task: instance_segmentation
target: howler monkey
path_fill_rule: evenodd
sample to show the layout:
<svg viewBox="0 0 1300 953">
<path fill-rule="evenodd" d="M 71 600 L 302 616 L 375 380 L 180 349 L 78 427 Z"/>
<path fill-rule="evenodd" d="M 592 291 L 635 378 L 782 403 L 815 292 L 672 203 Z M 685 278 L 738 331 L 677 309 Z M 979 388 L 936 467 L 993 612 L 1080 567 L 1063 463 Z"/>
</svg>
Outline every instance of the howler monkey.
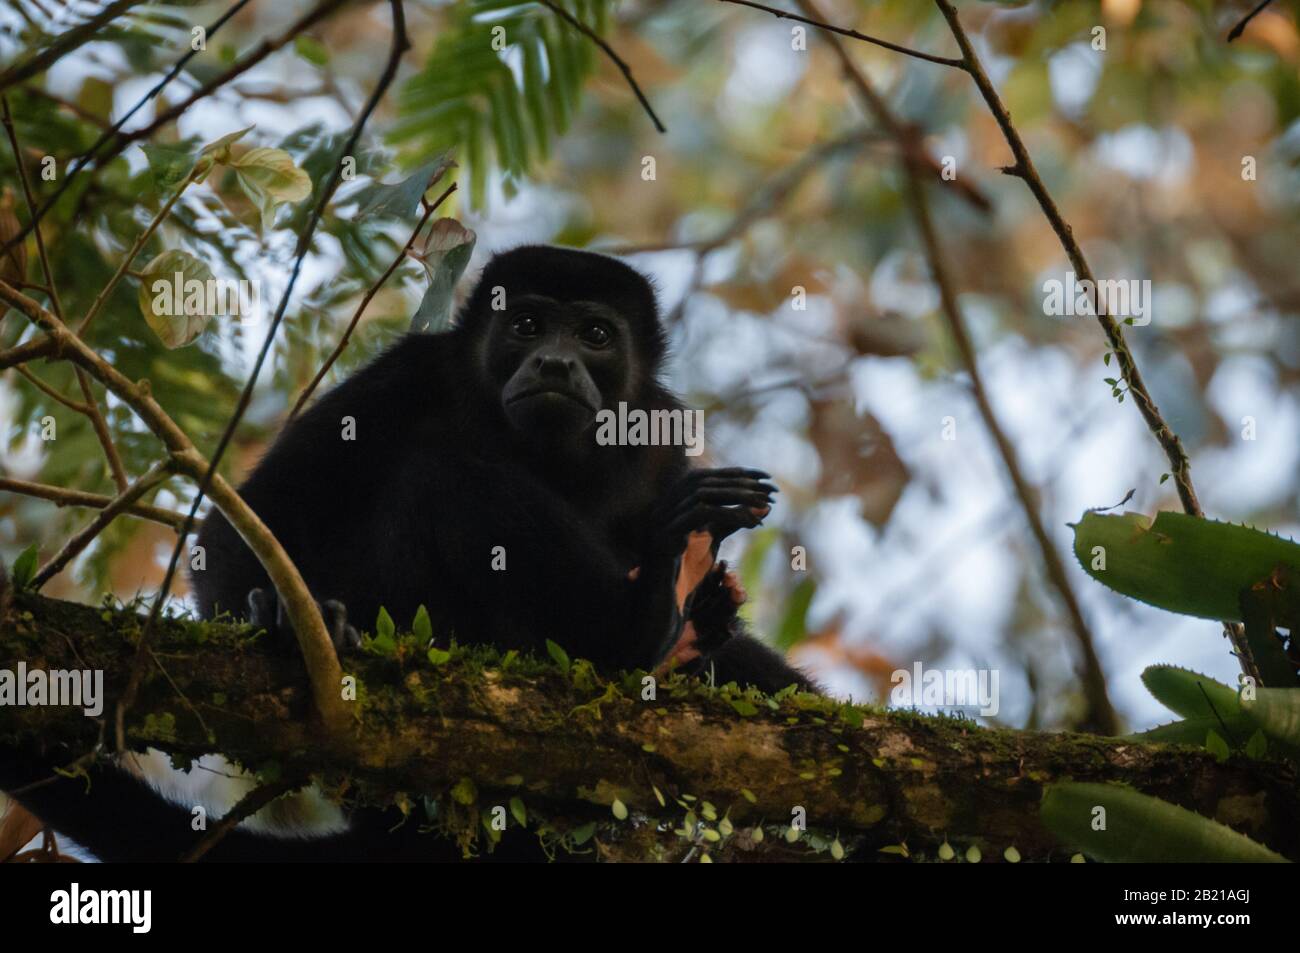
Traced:
<svg viewBox="0 0 1300 953">
<path fill-rule="evenodd" d="M 722 564 L 712 565 L 717 544 L 736 530 L 758 525 L 770 507 L 774 487 L 755 469 L 693 469 L 682 445 L 603 444 L 597 438 L 600 411 L 685 411 L 659 381 L 666 344 L 652 287 L 638 272 L 614 259 L 578 250 L 526 245 L 492 258 L 449 332 L 406 336 L 288 425 L 240 491 L 284 546 L 319 602 L 335 646 L 344 651 L 358 644 L 355 626 L 372 627 L 381 606 L 403 627 L 425 606 L 437 638 L 538 652 L 549 639 L 605 671 L 660 668 L 672 658 L 726 681 L 775 691 L 793 683 L 812 691 L 812 684 L 780 656 L 743 632 L 736 611 L 738 588 Z M 29 809 L 108 859 L 162 858 L 191 834 L 188 813 L 166 804 L 121 773 L 99 769 L 90 800 L 62 783 L 33 791 Z M 192 572 L 193 590 L 205 618 L 227 611 L 263 626 L 296 652 L 296 645 L 265 572 L 225 518 L 214 510 L 198 534 L 205 568 Z M 354 815 L 351 830 L 311 841 L 265 841 L 241 827 L 214 848 L 214 858 L 325 859 L 428 857 L 435 849 L 428 837 L 395 836 L 366 839 L 394 825 L 378 815 L 363 826 Z M 90 835 L 77 807 L 103 809 L 105 797 L 116 800 L 99 819 L 120 833 Z M 124 835 L 149 822 L 146 846 Z"/>
<path fill-rule="evenodd" d="M 356 639 L 351 624 L 371 628 L 381 606 L 403 626 L 425 605 L 437 637 L 542 652 L 547 638 L 606 671 L 659 666 L 683 634 L 678 577 L 690 533 L 708 532 L 714 542 L 761 521 L 774 491 L 763 473 L 745 469 L 694 469 L 680 445 L 602 445 L 596 438 L 599 411 L 684 411 L 659 380 L 666 344 L 652 288 L 639 273 L 613 258 L 571 249 L 527 245 L 492 258 L 449 332 L 407 336 L 288 426 L 240 491 L 285 547 L 320 604 L 339 648 Z M 199 534 L 207 567 L 191 575 L 203 615 L 225 610 L 282 631 L 273 589 L 260 565 L 223 516 L 214 511 Z M 735 630 L 721 598 L 697 625 L 703 666 L 711 663 L 719 684 L 734 680 L 772 691 L 806 680 L 767 648 Z M 706 583 L 716 589 L 722 572 L 715 568 Z"/>
</svg>

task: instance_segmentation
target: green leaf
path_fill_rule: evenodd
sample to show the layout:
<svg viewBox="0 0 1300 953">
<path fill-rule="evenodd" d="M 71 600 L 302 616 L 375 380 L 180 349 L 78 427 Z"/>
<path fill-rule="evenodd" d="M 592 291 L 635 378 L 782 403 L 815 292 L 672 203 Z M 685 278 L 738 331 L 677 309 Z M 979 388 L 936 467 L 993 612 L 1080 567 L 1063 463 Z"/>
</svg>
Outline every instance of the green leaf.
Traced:
<svg viewBox="0 0 1300 953">
<path fill-rule="evenodd" d="M 313 38 L 304 35 L 300 35 L 294 39 L 294 49 L 298 56 L 317 66 L 325 66 L 329 61 L 329 51 L 323 44 Z"/>
<path fill-rule="evenodd" d="M 166 347 L 173 349 L 192 343 L 203 331 L 221 303 L 215 299 L 209 302 L 209 290 L 214 277 L 207 264 L 182 250 L 168 250 L 157 256 L 145 266 L 141 273 L 138 295 L 139 308 L 146 322 Z M 226 296 L 226 311 L 232 302 L 237 305 L 237 296 Z"/>
<path fill-rule="evenodd" d="M 1266 736 L 1262 730 L 1256 730 L 1254 734 L 1249 738 L 1245 750 L 1246 755 L 1250 758 L 1256 760 L 1263 759 L 1267 754 L 1268 745 Z"/>
<path fill-rule="evenodd" d="M 260 211 L 262 229 L 272 227 L 276 209 L 282 204 L 300 202 L 312 194 L 312 181 L 305 171 L 298 167 L 289 153 L 279 148 L 258 147 L 247 151 L 226 163 L 234 170 L 240 186 Z"/>
<path fill-rule="evenodd" d="M 450 326 L 455 286 L 470 260 L 477 238 L 475 232 L 466 228 L 453 218 L 441 218 L 433 224 L 426 252 L 422 252 L 419 259 L 429 277 L 429 284 L 411 323 L 411 332 L 441 331 Z"/>
<path fill-rule="evenodd" d="M 141 147 L 146 156 L 155 185 L 160 192 L 170 192 L 186 178 L 194 167 L 198 154 L 195 140 L 188 140 L 184 142 L 169 144 L 142 144 Z"/>
<path fill-rule="evenodd" d="M 509 802 L 509 809 L 512 815 L 519 825 L 523 827 L 527 827 L 527 815 L 524 803 L 520 797 L 514 795 Z"/>
<path fill-rule="evenodd" d="M 441 666 L 447 663 L 451 659 L 451 655 L 450 651 L 431 646 L 426 653 L 428 661 L 435 666 Z"/>
<path fill-rule="evenodd" d="M 253 124 L 233 132 L 226 134 L 204 145 L 199 152 L 204 156 L 211 156 L 216 163 L 228 164 L 230 157 L 230 146 L 237 142 L 253 129 Z"/>
<path fill-rule="evenodd" d="M 431 620 L 426 606 L 422 604 L 417 610 L 412 625 L 412 632 L 423 642 L 428 642 L 433 638 L 433 634 Z"/>
<path fill-rule="evenodd" d="M 1215 730 L 1210 729 L 1207 734 L 1205 745 L 1206 750 L 1219 762 L 1223 762 L 1227 761 L 1231 754 L 1231 750 L 1225 740 Z"/>
<path fill-rule="evenodd" d="M 1041 807 L 1041 820 L 1067 847 L 1076 848 L 1097 859 L 1114 862 L 1287 862 L 1282 856 L 1226 826 L 1182 808 L 1119 785 L 1061 782 L 1046 786 Z M 1098 807 L 1104 808 L 1105 830 L 1094 830 Z"/>
<path fill-rule="evenodd" d="M 1210 731 L 1229 730 L 1234 737 L 1246 736 L 1257 728 L 1243 713 L 1233 716 L 1226 716 L 1222 719 L 1211 717 L 1189 718 L 1128 735 L 1128 739 L 1148 743 L 1182 744 L 1203 748 Z"/>
<path fill-rule="evenodd" d="M 13 582 L 16 589 L 21 590 L 28 587 L 37 570 L 38 552 L 38 546 L 34 543 L 24 549 L 16 559 L 13 568 Z"/>
<path fill-rule="evenodd" d="M 813 597 L 816 591 L 816 581 L 808 574 L 795 587 L 786 603 L 785 612 L 775 637 L 777 647 L 784 651 L 788 650 L 802 640 L 806 632 L 806 616 Z"/>
<path fill-rule="evenodd" d="M 1132 598 L 1170 611 L 1211 619 L 1236 620 L 1242 617 L 1238 594 L 1269 576 L 1279 564 L 1300 568 L 1300 545 L 1261 531 L 1172 512 L 1160 512 L 1154 522 L 1139 514 L 1110 515 L 1088 512 L 1075 527 L 1075 555 L 1087 573 L 1110 588 Z M 1104 549 L 1105 569 L 1093 569 L 1095 546 Z"/>
<path fill-rule="evenodd" d="M 758 711 L 757 707 L 746 699 L 731 699 L 730 703 L 734 710 L 743 717 L 750 717 L 756 715 Z"/>
<path fill-rule="evenodd" d="M 571 664 L 569 657 L 563 648 L 553 641 L 547 638 L 545 645 L 549 656 L 557 665 L 563 673 L 567 675 L 570 672 Z"/>
<path fill-rule="evenodd" d="M 412 215 L 417 209 L 421 199 L 429 189 L 444 177 L 448 170 L 456 166 L 447 152 L 432 161 L 423 165 L 410 175 L 397 183 L 389 184 L 374 182 L 357 194 L 359 205 L 355 218 L 360 220 L 370 216 L 400 218 Z"/>
<path fill-rule="evenodd" d="M 469 777 L 462 777 L 451 790 L 451 796 L 456 802 L 466 806 L 474 804 L 478 796 L 476 785 Z"/>
<path fill-rule="evenodd" d="M 1159 701 L 1177 714 L 1187 718 L 1226 718 L 1240 715 L 1241 711 L 1236 690 L 1192 670 L 1167 665 L 1154 665 L 1144 670 L 1141 677 L 1146 688 Z"/>
<path fill-rule="evenodd" d="M 1241 706 L 1243 711 L 1268 737 L 1294 749 L 1300 749 L 1300 688 L 1262 688 L 1257 690 L 1255 700 L 1242 699 Z"/>
<path fill-rule="evenodd" d="M 396 629 L 394 621 L 386 608 L 381 606 L 376 619 L 376 634 L 379 639 L 393 639 L 395 635 Z"/>
</svg>

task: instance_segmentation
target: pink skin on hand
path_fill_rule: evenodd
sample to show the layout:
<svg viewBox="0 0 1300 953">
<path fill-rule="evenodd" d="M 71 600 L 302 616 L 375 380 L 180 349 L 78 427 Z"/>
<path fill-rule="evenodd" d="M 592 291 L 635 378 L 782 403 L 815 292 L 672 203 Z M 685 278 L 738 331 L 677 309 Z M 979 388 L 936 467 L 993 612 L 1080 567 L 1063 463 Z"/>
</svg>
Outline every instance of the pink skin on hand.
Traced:
<svg viewBox="0 0 1300 953">
<path fill-rule="evenodd" d="M 682 634 L 664 661 L 655 670 L 655 675 L 661 675 L 675 667 L 701 657 L 696 645 L 697 635 L 693 621 L 686 621 Z M 737 574 L 728 570 L 723 577 L 723 584 L 735 605 L 739 606 L 746 601 L 747 595 Z"/>
<path fill-rule="evenodd" d="M 684 613 L 686 600 L 713 568 L 712 535 L 705 530 L 689 534 L 675 586 L 675 595 L 678 611 Z M 664 661 L 655 669 L 655 674 L 661 674 L 672 667 L 698 658 L 700 654 L 695 644 L 697 637 L 693 623 L 687 620 L 677 642 Z M 729 571 L 724 574 L 724 584 L 737 607 L 745 602 L 747 597 L 738 577 L 734 572 Z M 628 581 L 635 581 L 640 575 L 640 566 L 634 566 L 627 574 Z M 766 516 L 770 507 L 759 507 L 752 510 L 760 518 Z"/>
</svg>

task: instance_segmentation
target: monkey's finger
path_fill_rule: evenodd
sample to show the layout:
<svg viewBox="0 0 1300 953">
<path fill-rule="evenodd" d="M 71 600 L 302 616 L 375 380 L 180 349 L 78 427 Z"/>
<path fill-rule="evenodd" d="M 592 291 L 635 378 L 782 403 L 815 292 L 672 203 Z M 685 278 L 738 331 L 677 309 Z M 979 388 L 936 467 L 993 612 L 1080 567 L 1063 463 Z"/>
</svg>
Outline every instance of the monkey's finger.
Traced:
<svg viewBox="0 0 1300 953">
<path fill-rule="evenodd" d="M 262 588 L 254 588 L 247 594 L 248 615 L 249 623 L 256 627 L 264 629 L 269 632 L 274 630 L 276 623 L 276 601 L 274 591 Z"/>
<path fill-rule="evenodd" d="M 749 468 L 732 467 L 730 468 L 700 468 L 689 471 L 684 479 L 691 480 L 696 480 L 714 478 L 745 478 L 763 480 L 771 479 L 770 474 L 760 470 Z"/>
<path fill-rule="evenodd" d="M 731 506 L 770 506 L 771 500 L 767 494 L 753 491 L 737 491 L 730 489 L 706 489 L 696 491 L 678 507 L 678 512 L 695 504 L 704 503 Z"/>
<path fill-rule="evenodd" d="M 773 484 L 747 478 L 711 478 L 692 484 L 692 488 L 733 488 L 754 491 L 759 491 L 771 494 L 780 493 L 779 488 Z"/>
</svg>

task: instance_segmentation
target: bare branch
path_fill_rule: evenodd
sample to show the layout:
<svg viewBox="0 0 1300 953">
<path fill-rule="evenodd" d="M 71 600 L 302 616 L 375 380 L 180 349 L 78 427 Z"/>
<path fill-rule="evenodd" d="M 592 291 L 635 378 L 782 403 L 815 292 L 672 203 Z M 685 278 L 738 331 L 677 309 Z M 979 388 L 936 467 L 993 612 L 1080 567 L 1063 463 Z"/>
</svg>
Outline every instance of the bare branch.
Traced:
<svg viewBox="0 0 1300 953">
<path fill-rule="evenodd" d="M 34 360 L 52 355 L 56 350 L 56 343 L 52 338 L 45 337 L 35 339 L 4 351 L 0 351 L 0 370 L 16 367 Z"/>
<path fill-rule="evenodd" d="M 981 191 L 964 179 L 949 179 L 942 175 L 942 170 L 934 158 L 923 148 L 919 137 L 909 133 L 905 124 L 895 117 L 880 94 L 871 85 L 859 86 L 858 91 L 872 117 L 899 146 L 912 151 L 911 161 L 925 167 L 933 177 L 954 190 L 971 205 L 985 213 L 991 210 L 992 204 Z M 743 4 L 783 17 L 795 19 L 816 27 L 829 35 L 844 35 L 874 43 L 882 42 L 854 31 L 832 26 L 813 16 L 797 17 L 760 4 L 746 2 Z M 850 78 L 859 71 L 845 52 L 841 52 L 840 57 Z M 950 61 L 947 65 L 960 65 L 960 61 Z M 741 2 L 741 0 L 722 0 L 722 2 Z"/>
<path fill-rule="evenodd" d="M 57 389 L 43 381 L 22 365 L 17 365 L 13 368 L 34 386 L 57 402 L 80 414 L 89 414 L 89 407 L 73 400 L 60 393 Z"/>
<path fill-rule="evenodd" d="M 115 498 L 104 495 L 15 479 L 0 477 L 0 490 L 46 500 L 55 503 L 58 507 L 71 506 L 94 508 L 103 508 L 109 505 Z M 125 508 L 124 514 L 149 520 L 179 530 L 184 524 L 185 514 L 154 506 L 136 503 Z"/>
<path fill-rule="evenodd" d="M 299 35 L 325 18 L 337 9 L 353 0 L 323 0 L 318 5 L 298 19 L 278 37 L 265 40 L 249 54 L 203 85 L 180 102 L 159 113 L 151 122 L 140 128 L 126 133 L 120 133 L 115 149 L 120 152 L 127 144 L 149 138 L 160 128 L 174 121 L 193 105 L 221 88 L 291 42 Z"/>
<path fill-rule="evenodd" d="M 1025 181 L 1057 235 L 1077 275 L 1095 285 L 1094 275 L 1071 229 L 1039 176 L 1032 159 L 997 92 L 982 65 L 949 0 L 936 0 L 962 51 L 966 67 L 998 124 L 1014 156 L 1019 177 Z M 1124 338 L 1121 326 L 1099 306 L 1098 320 L 1116 356 L 1123 377 L 1142 416 L 1166 453 L 1184 510 L 1191 515 L 1203 515 L 1190 476 L 1190 463 L 1178 437 L 1164 420 L 1148 391 Z"/>
<path fill-rule="evenodd" d="M 319 612 L 300 573 L 263 521 L 210 466 L 185 434 L 151 396 L 146 381 L 136 385 L 94 351 L 51 312 L 0 279 L 0 301 L 14 308 L 50 335 L 55 350 L 85 370 L 127 404 L 168 449 L 178 471 L 199 482 L 209 480 L 212 499 L 260 561 L 283 600 L 287 614 L 297 634 L 319 712 L 328 728 L 336 729 L 345 724 L 348 716 L 337 691 L 342 670 Z M 180 532 L 182 542 L 193 526 L 194 513 L 191 509 Z M 117 725 L 119 742 L 124 739 L 122 713 L 119 709 Z M 146 650 L 137 658 L 148 659 L 147 644 L 142 636 L 141 647 Z"/>
<path fill-rule="evenodd" d="M 546 7 L 559 17 L 586 36 L 601 49 L 612 62 L 620 69 L 629 85 L 659 133 L 666 133 L 666 129 L 654 111 L 647 98 L 633 76 L 629 66 L 613 49 L 610 45 L 590 28 L 560 6 L 548 0 L 537 0 L 540 4 Z"/>
<path fill-rule="evenodd" d="M 0 92 L 41 72 L 42 72 L 63 56 L 91 40 L 101 28 L 131 8 L 140 4 L 144 0 L 116 0 L 96 15 L 64 33 L 42 51 L 24 62 L 13 66 L 0 75 Z"/>
<path fill-rule="evenodd" d="M 918 59 L 952 68 L 963 69 L 965 65 L 961 59 L 940 56 L 920 51 L 850 29 L 835 26 L 821 20 L 788 12 L 750 0 L 720 0 L 720 2 L 736 4 L 767 12 L 780 19 L 787 19 L 813 26 L 819 29 L 868 43 Z"/>
<path fill-rule="evenodd" d="M 90 420 L 106 457 L 115 484 L 120 492 L 126 492 L 128 481 L 122 461 L 92 389 L 88 376 L 84 370 L 77 368 L 76 375 L 86 403 L 85 412 Z"/>
<path fill-rule="evenodd" d="M 56 575 L 94 540 L 118 514 L 126 510 L 147 493 L 171 476 L 176 466 L 170 458 L 155 465 L 126 489 L 111 500 L 95 517 L 87 527 L 69 539 L 54 557 L 38 571 L 32 580 L 32 586 L 38 589 Z"/>
<path fill-rule="evenodd" d="M 1227 41 L 1231 42 L 1240 37 L 1246 28 L 1253 19 L 1272 3 L 1272 0 L 1263 0 L 1239 21 L 1232 29 L 1227 36 Z"/>
<path fill-rule="evenodd" d="M 115 444 L 84 371 L 77 367 L 76 376 L 86 404 L 78 406 L 68 401 L 63 401 L 88 417 L 104 452 L 112 475 L 120 493 L 127 489 L 127 477 Z M 10 111 L 7 97 L 0 95 L 0 106 L 3 122 L 14 156 L 15 165 L 31 220 L 35 223 L 36 207 Z M 41 229 L 36 222 L 33 231 L 47 291 L 55 314 L 61 321 L 65 319 Z M 44 384 L 20 365 L 16 370 L 44 390 Z M 62 400 L 53 390 L 46 391 Z"/>
</svg>

